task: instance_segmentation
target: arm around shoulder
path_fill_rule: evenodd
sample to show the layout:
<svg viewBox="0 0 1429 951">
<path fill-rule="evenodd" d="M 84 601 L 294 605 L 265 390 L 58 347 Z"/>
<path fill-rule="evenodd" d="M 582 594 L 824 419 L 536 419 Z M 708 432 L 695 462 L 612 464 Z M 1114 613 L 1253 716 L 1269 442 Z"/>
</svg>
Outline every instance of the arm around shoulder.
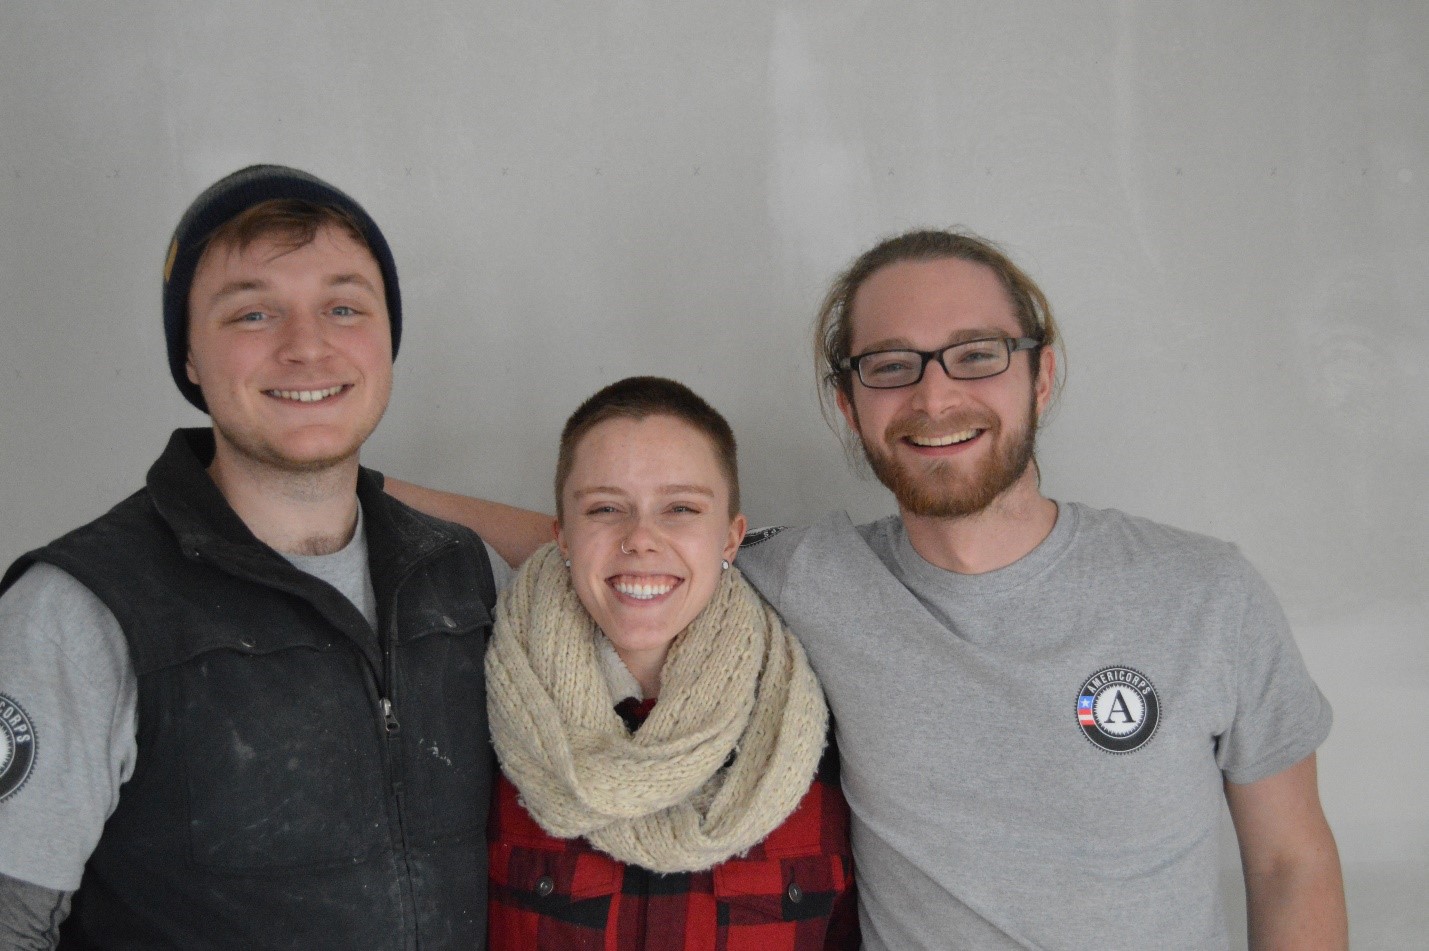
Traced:
<svg viewBox="0 0 1429 951">
<path fill-rule="evenodd" d="M 1238 839 L 1246 890 L 1249 945 L 1252 951 L 1342 951 L 1348 947 L 1348 928 L 1342 876 L 1335 841 L 1320 804 L 1314 753 L 1275 775 L 1246 784 L 1226 783 L 1226 797 Z"/>
<path fill-rule="evenodd" d="M 553 539 L 553 518 L 548 515 L 499 503 L 430 488 L 388 477 L 385 481 L 385 490 L 400 501 L 429 515 L 466 526 L 476 532 L 511 565 L 519 566 L 539 547 Z"/>
</svg>

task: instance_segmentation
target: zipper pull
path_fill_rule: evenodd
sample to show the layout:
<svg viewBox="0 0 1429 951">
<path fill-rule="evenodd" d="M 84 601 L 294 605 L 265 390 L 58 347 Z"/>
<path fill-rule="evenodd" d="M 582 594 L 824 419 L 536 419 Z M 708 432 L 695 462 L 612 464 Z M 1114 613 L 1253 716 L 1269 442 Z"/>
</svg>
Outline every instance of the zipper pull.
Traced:
<svg viewBox="0 0 1429 951">
<path fill-rule="evenodd" d="M 400 730 L 400 725 L 395 715 L 391 701 L 385 697 L 380 700 L 380 705 L 384 721 L 385 730 L 390 735 L 396 735 Z"/>
</svg>

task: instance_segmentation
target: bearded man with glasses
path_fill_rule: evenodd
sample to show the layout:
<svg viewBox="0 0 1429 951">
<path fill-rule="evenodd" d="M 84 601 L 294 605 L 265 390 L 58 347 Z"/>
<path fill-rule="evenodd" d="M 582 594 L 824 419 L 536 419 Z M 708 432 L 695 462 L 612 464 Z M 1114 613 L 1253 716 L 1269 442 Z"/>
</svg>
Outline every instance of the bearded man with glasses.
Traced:
<svg viewBox="0 0 1429 951">
<path fill-rule="evenodd" d="M 968 412 L 933 423 L 920 418 L 907 419 L 885 435 L 885 439 L 904 439 L 929 459 L 924 478 L 897 461 L 893 452 L 876 444 L 862 443 L 868 464 L 908 510 L 930 518 L 953 518 L 981 511 L 1025 473 L 1033 456 L 1037 418 L 1030 403 L 1028 409 L 998 444 L 977 463 L 961 469 L 945 462 L 975 440 L 981 439 L 999 423 Z M 1006 372 L 1016 351 L 1042 349 L 1040 338 L 1012 337 L 974 328 L 971 339 L 950 344 L 935 351 L 896 349 L 867 351 L 841 361 L 841 373 L 856 376 L 867 390 L 899 390 L 920 384 L 930 362 L 937 361 L 951 380 L 984 380 Z M 857 413 L 850 399 L 838 404 L 856 423 Z"/>
<path fill-rule="evenodd" d="M 1040 492 L 1034 437 L 1054 391 L 1060 338 L 1043 291 L 993 244 L 969 234 L 922 230 L 886 240 L 857 259 L 827 293 L 815 333 L 827 408 L 836 407 L 871 468 L 897 500 L 899 515 L 857 527 L 841 514 L 806 529 L 767 534 L 741 552 L 739 565 L 799 634 L 824 684 L 836 723 L 850 808 L 866 949 L 1160 947 L 1219 949 L 1231 946 L 1220 900 L 1218 834 L 1223 801 L 1230 806 L 1245 870 L 1251 948 L 1345 948 L 1347 941 L 1343 888 L 1334 841 L 1318 799 L 1314 751 L 1330 731 L 1330 706 L 1310 679 L 1273 593 L 1232 545 L 1117 512 L 1049 499 Z"/>
</svg>

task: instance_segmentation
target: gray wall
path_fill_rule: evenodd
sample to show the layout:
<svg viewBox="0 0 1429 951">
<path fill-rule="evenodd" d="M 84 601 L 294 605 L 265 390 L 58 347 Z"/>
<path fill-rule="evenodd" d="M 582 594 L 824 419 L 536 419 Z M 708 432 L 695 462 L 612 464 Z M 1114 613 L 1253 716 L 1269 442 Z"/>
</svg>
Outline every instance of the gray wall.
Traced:
<svg viewBox="0 0 1429 951">
<path fill-rule="evenodd" d="M 964 224 L 1003 241 L 1044 285 L 1065 326 L 1071 372 L 1040 454 L 1050 495 L 1118 507 L 1238 541 L 1282 595 L 1310 667 L 1337 708 L 1337 727 L 1321 753 L 1322 789 L 1345 863 L 1358 948 L 1420 947 L 1429 925 L 1429 748 L 1424 729 L 1429 701 L 1429 506 L 1423 488 L 1429 445 L 1424 300 L 1429 297 L 1428 6 L 1417 0 L 1205 0 L 1195 3 L 638 2 L 559 3 L 5 3 L 0 11 L 0 554 L 6 559 L 102 511 L 137 486 L 171 426 L 203 422 L 178 396 L 163 369 L 158 273 L 170 231 L 188 200 L 216 177 L 252 161 L 279 161 L 311 169 L 361 198 L 397 249 L 408 316 L 394 402 L 364 459 L 395 475 L 547 509 L 557 427 L 581 397 L 620 375 L 652 371 L 684 379 L 729 415 L 741 440 L 752 523 L 806 521 L 833 507 L 867 518 L 891 509 L 883 490 L 851 473 L 816 410 L 807 335 L 820 290 L 841 264 L 880 236 L 916 224 Z"/>
</svg>

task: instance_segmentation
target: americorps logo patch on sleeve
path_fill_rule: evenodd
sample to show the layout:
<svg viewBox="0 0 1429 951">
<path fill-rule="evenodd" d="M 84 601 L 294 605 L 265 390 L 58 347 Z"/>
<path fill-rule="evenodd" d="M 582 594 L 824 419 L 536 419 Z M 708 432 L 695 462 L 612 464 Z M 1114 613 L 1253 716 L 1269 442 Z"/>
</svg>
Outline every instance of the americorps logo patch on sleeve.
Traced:
<svg viewBox="0 0 1429 951">
<path fill-rule="evenodd" d="M 28 778 L 35 762 L 36 746 L 36 737 L 33 725 L 25 711 L 10 697 L 0 694 L 0 802 L 4 801 L 20 789 Z"/>
</svg>

